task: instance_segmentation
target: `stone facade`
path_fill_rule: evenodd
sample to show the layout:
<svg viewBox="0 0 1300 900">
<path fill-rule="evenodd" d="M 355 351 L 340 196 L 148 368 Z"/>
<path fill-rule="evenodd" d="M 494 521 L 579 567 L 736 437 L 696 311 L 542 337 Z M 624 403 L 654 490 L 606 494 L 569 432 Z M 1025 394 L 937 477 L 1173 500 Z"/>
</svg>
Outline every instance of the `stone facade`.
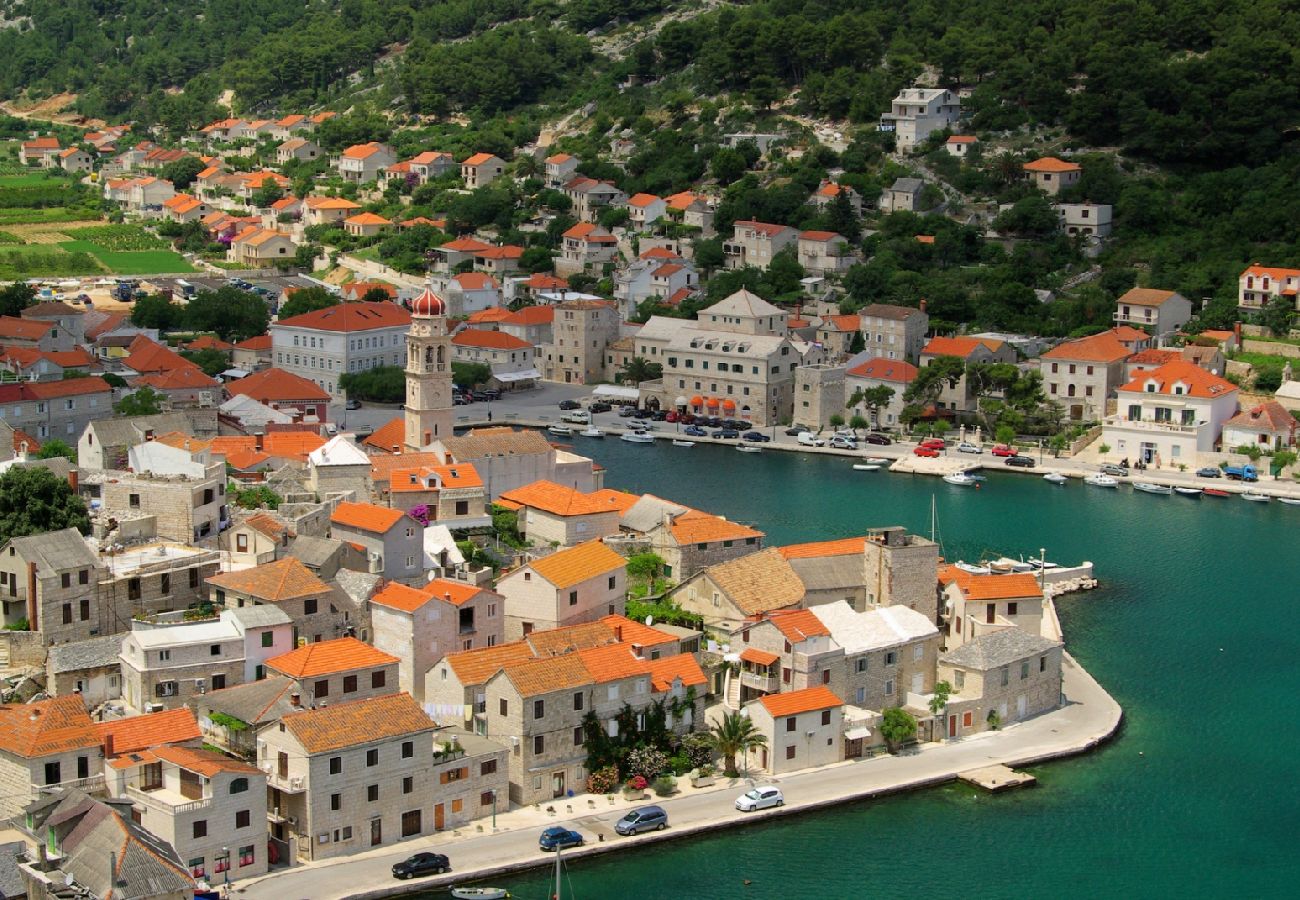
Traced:
<svg viewBox="0 0 1300 900">
<path fill-rule="evenodd" d="M 622 615 L 626 602 L 626 568 L 620 568 L 598 574 L 575 583 L 558 587 L 539 574 L 532 566 L 526 566 L 501 579 L 497 589 L 505 598 L 505 640 L 516 640 L 535 631 L 594 621 L 606 615 Z"/>
<path fill-rule="evenodd" d="M 846 367 L 842 365 L 814 364 L 797 368 L 795 374 L 793 421 L 811 427 L 819 428 L 829 423 L 831 415 L 839 415 L 847 419 L 845 408 L 845 383 Z"/>
<path fill-rule="evenodd" d="M 938 592 L 937 572 L 939 561 L 939 547 L 935 542 L 906 532 L 902 527 L 872 529 L 865 544 L 866 594 L 868 607 L 902 605 L 923 613 L 931 623 L 937 621 L 938 607 Z"/>
<path fill-rule="evenodd" d="M 836 763 L 844 759 L 843 708 L 836 695 L 813 688 L 806 693 L 827 696 L 826 702 L 815 709 L 800 709 L 796 712 L 783 712 L 784 707 L 760 699 L 745 707 L 757 731 L 767 737 L 766 745 L 748 754 L 749 765 L 774 775 Z"/>
<path fill-rule="evenodd" d="M 101 501 L 100 515 L 124 519 L 151 517 L 155 520 L 155 532 L 159 538 L 214 547 L 222 524 L 230 519 L 225 495 L 226 481 L 224 463 L 218 462 L 207 466 L 203 478 L 172 477 L 150 478 L 124 471 L 104 470 L 82 479 L 80 491 L 84 496 Z"/>
<path fill-rule="evenodd" d="M 173 709 L 186 705 L 190 699 L 206 692 L 242 683 L 244 679 L 244 639 L 233 626 L 215 619 L 199 623 L 181 624 L 156 628 L 145 625 L 124 637 L 121 658 L 124 683 L 123 698 L 130 708 L 143 712 L 153 708 Z"/>
<path fill-rule="evenodd" d="M 960 664 L 947 654 L 938 660 L 938 679 L 947 681 L 953 688 L 947 711 L 947 737 L 961 737 L 1018 722 L 1058 707 L 1061 702 L 1063 652 L 1061 644 L 1039 639 L 1042 645 L 991 667 Z M 992 721 L 989 714 L 997 714 Z"/>
</svg>

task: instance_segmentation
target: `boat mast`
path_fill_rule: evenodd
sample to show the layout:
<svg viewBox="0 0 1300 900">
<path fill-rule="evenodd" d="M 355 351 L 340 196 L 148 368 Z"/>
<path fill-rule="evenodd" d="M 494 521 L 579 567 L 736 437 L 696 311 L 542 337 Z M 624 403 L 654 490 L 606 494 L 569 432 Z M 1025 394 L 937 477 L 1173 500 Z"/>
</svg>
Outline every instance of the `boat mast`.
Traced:
<svg viewBox="0 0 1300 900">
<path fill-rule="evenodd" d="M 554 883 L 553 900 L 561 900 L 561 854 L 562 850 L 557 841 L 555 862 Z"/>
</svg>

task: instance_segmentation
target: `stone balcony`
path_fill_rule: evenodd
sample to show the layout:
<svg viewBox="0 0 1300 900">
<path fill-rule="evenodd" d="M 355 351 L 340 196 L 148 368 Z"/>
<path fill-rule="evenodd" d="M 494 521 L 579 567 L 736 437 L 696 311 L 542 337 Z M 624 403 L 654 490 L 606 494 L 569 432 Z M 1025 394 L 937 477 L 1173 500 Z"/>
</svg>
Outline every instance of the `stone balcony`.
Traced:
<svg viewBox="0 0 1300 900">
<path fill-rule="evenodd" d="M 165 788 L 144 790 L 134 785 L 127 785 L 126 794 L 131 798 L 173 816 L 205 808 L 212 805 L 212 798 L 190 798 Z"/>
</svg>

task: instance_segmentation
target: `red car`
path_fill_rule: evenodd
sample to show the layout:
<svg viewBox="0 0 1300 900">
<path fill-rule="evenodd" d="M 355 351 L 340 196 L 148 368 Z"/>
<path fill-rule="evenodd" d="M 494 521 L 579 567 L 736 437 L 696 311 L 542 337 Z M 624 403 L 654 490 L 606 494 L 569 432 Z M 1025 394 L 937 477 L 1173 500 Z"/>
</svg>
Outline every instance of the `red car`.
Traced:
<svg viewBox="0 0 1300 900">
<path fill-rule="evenodd" d="M 923 441 L 918 447 L 942 451 L 947 447 L 946 443 L 943 439 L 934 438 Z"/>
<path fill-rule="evenodd" d="M 679 417 L 677 411 L 669 411 L 665 417 L 665 421 L 671 423 L 676 423 Z"/>
<path fill-rule="evenodd" d="M 1016 449 L 1004 444 L 996 444 L 991 450 L 992 456 L 1003 457 L 1013 457 L 1019 455 Z"/>
<path fill-rule="evenodd" d="M 922 445 L 914 448 L 913 453 L 918 456 L 923 457 L 938 457 L 941 455 L 939 450 Z"/>
</svg>

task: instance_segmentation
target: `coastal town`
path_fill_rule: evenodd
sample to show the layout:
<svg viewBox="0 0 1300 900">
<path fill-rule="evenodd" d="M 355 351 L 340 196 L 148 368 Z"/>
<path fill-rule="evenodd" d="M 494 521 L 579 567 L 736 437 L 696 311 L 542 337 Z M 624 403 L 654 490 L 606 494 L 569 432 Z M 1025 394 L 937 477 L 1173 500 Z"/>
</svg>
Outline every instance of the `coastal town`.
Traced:
<svg viewBox="0 0 1300 900">
<path fill-rule="evenodd" d="M 950 559 L 937 538 L 885 518 L 802 543 L 769 542 L 764 526 L 686 504 L 689 484 L 636 493 L 605 485 L 604 441 L 648 445 L 645 453 L 784 452 L 833 457 L 868 479 L 915 473 L 927 485 L 984 490 L 999 473 L 1044 479 L 1043 490 L 1131 487 L 1146 494 L 1298 505 L 1296 342 L 1259 313 L 1297 303 L 1300 271 L 1243 259 L 1232 328 L 1194 328 L 1203 304 L 1161 284 L 1122 284 L 1096 327 L 1068 336 L 969 330 L 937 315 L 930 300 L 855 303 L 848 272 L 869 256 L 862 239 L 901 228 L 908 253 L 948 254 L 953 181 L 920 167 L 867 195 L 834 164 L 803 187 L 801 223 L 727 218 L 719 183 L 663 196 L 621 190 L 611 172 L 633 155 L 634 135 L 616 137 L 590 176 L 558 132 L 549 142 L 463 155 L 434 145 L 407 156 L 371 134 L 332 153 L 318 141 L 336 113 L 222 119 L 168 143 L 114 125 L 68 138 L 36 129 L 15 148 L 23 171 L 57 170 L 103 197 L 113 224 L 169 243 L 184 270 L 12 280 L 0 324 L 0 590 L 3 600 L 0 768 L 11 852 L 0 856 L 5 897 L 375 896 L 409 890 L 392 877 L 447 887 L 546 863 L 559 848 L 573 857 L 957 778 L 995 789 L 1021 765 L 1093 749 L 1121 727 L 1120 707 L 1069 654 L 1055 598 L 1104 583 L 1107 573 L 1068 559 Z M 1066 153 L 1019 158 L 1014 181 L 1086 260 L 1110 239 L 1114 208 L 1079 194 L 1087 166 Z M 900 91 L 881 123 L 901 156 L 929 147 L 959 169 L 983 164 L 957 92 L 918 84 Z M 724 136 L 743 170 L 769 173 L 818 155 L 816 136 L 743 132 Z M 469 207 L 506 184 L 541 200 L 480 218 Z M 1021 201 L 991 210 L 980 228 L 1014 246 Z M 424 209 L 432 196 L 461 198 L 447 209 Z"/>
</svg>

